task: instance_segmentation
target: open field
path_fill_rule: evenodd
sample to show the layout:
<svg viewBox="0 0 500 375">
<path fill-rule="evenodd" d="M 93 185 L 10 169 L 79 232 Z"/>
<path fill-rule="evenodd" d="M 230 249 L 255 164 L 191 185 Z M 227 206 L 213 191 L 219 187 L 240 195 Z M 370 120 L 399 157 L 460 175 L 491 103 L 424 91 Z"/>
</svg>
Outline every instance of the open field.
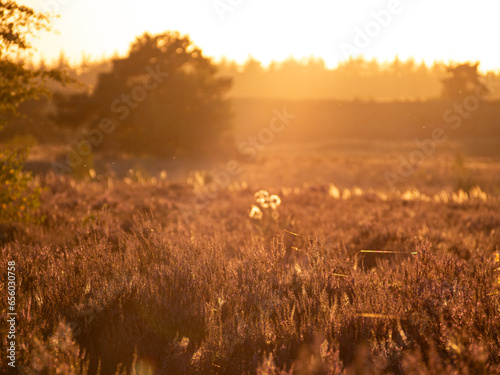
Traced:
<svg viewBox="0 0 500 375">
<path fill-rule="evenodd" d="M 341 188 L 360 187 L 366 189 L 371 188 L 386 191 L 392 188 L 385 177 L 386 173 L 398 174 L 398 168 L 402 158 L 408 162 L 412 152 L 420 150 L 412 139 L 402 139 L 395 141 L 345 139 L 310 142 L 285 143 L 282 139 L 286 132 L 276 134 L 270 145 L 261 144 L 262 150 L 248 146 L 248 137 L 255 136 L 259 131 L 247 131 L 239 133 L 237 145 L 244 143 L 243 151 L 250 149 L 256 150 L 254 155 L 239 153 L 238 146 L 234 146 L 233 153 L 217 161 L 209 160 L 166 159 L 150 157 L 127 157 L 95 155 L 92 160 L 97 175 L 125 178 L 130 170 L 138 171 L 147 177 L 159 177 L 162 171 L 166 172 L 169 180 L 184 184 L 194 171 L 223 171 L 228 160 L 235 160 L 241 167 L 241 172 L 231 178 L 231 182 L 251 182 L 253 186 L 279 189 L 283 187 L 300 187 L 305 184 L 327 185 L 332 183 Z M 424 157 L 421 165 L 415 168 L 413 172 L 393 186 L 401 191 L 416 188 L 426 193 L 433 194 L 443 189 L 452 190 L 462 189 L 467 190 L 476 185 L 480 186 L 486 192 L 500 195 L 500 138 L 495 137 L 467 140 L 451 140 L 435 145 L 435 150 Z M 65 147 L 40 145 L 33 148 L 25 168 L 37 174 L 44 174 L 50 171 L 52 161 L 57 157 L 65 154 Z M 249 161 L 251 156 L 256 157 Z"/>
<path fill-rule="evenodd" d="M 39 0 L 0 0 L 0 259 L 0 315 L 0 375 L 331 375 L 500 375 L 500 65 L 489 40 L 500 34 L 500 2 L 486 1 L 475 7 L 471 2 L 353 1 L 249 1 L 219 0 L 200 3 L 147 0 L 139 2 Z"/>
<path fill-rule="evenodd" d="M 141 161 L 134 170 L 126 173 L 132 162 L 114 160 L 96 161 L 97 178 L 78 181 L 51 173 L 35 177 L 44 190 L 38 215 L 44 219 L 40 224 L 2 225 L 1 258 L 16 261 L 18 362 L 27 373 L 89 373 L 114 374 L 118 367 L 120 373 L 154 374 L 235 374 L 246 373 L 275 374 L 293 369 L 294 374 L 346 373 L 351 374 L 487 374 L 500 373 L 500 310 L 496 268 L 500 249 L 500 165 L 497 156 L 474 151 L 474 144 L 447 143 L 393 189 L 389 187 L 383 173 L 398 170 L 398 155 L 408 155 L 415 147 L 410 143 L 344 142 L 298 145 L 272 144 L 250 162 L 237 158 L 237 172 L 224 181 L 225 163 L 189 165 L 191 172 L 178 162 Z M 273 210 L 264 199 L 257 203 L 254 194 L 262 189 L 280 197 L 280 204 Z M 115 172 L 99 175 L 104 162 L 115 163 Z M 35 151 L 28 166 L 38 166 L 42 159 Z M 250 217 L 252 205 L 259 207 L 262 217 L 256 216 Z M 6 286 L 6 272 L 1 273 L 1 286 Z M 6 346 L 6 326 L 0 333 Z"/>
</svg>

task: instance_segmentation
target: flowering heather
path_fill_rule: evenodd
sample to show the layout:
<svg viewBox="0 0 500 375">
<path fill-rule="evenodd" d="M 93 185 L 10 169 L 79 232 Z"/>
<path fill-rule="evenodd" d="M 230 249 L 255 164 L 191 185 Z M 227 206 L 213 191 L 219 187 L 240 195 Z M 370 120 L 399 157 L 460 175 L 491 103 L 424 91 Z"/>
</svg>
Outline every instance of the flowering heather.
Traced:
<svg viewBox="0 0 500 375">
<path fill-rule="evenodd" d="M 269 374 L 487 374 L 500 373 L 500 337 L 498 263 L 500 240 L 500 201 L 476 187 L 469 192 L 437 191 L 434 195 L 412 190 L 397 192 L 336 186 L 332 183 L 306 187 L 274 187 L 263 190 L 249 182 L 230 185 L 187 223 L 181 212 L 192 204 L 195 193 L 191 183 L 146 177 L 79 181 L 50 174 L 35 179 L 42 191 L 40 207 L 35 214 L 45 218 L 44 222 L 1 227 L 6 235 L 0 247 L 1 257 L 17 263 L 18 367 L 27 374 L 244 374 L 248 373 Z M 2 325 L 0 333 L 6 348 L 7 327 Z M 6 358 L 0 357 L 1 370 L 6 373 Z M 6 273 L 1 273 L 2 289 L 6 284 Z"/>
</svg>

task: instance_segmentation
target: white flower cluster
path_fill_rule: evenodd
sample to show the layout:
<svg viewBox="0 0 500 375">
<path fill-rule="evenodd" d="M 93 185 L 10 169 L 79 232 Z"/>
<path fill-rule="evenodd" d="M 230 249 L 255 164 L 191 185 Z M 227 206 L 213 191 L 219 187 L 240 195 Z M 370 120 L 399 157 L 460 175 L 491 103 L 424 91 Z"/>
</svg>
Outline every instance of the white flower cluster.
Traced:
<svg viewBox="0 0 500 375">
<path fill-rule="evenodd" d="M 254 219 L 261 220 L 263 217 L 263 211 L 262 209 L 266 210 L 270 209 L 272 210 L 271 215 L 273 219 L 277 220 L 279 216 L 278 212 L 276 211 L 277 207 L 281 204 L 281 198 L 277 195 L 270 195 L 266 190 L 260 190 L 254 194 L 255 199 L 258 205 L 252 205 L 250 213 L 250 217 Z"/>
</svg>

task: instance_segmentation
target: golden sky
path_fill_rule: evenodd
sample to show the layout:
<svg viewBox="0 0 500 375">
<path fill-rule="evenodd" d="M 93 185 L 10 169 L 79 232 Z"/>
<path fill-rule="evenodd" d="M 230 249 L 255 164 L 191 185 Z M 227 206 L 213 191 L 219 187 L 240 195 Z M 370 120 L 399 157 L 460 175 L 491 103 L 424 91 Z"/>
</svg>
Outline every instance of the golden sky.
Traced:
<svg viewBox="0 0 500 375">
<path fill-rule="evenodd" d="M 174 29 L 188 35 L 208 55 L 218 59 L 223 55 L 242 63 L 251 55 L 267 64 L 270 60 L 281 60 L 291 56 L 298 58 L 313 56 L 322 57 L 331 67 L 350 56 L 361 54 L 368 58 L 376 57 L 380 60 L 392 60 L 396 54 L 403 59 L 412 56 L 418 61 L 431 62 L 435 60 L 450 61 L 481 61 L 481 70 L 500 68 L 500 55 L 497 50 L 500 24 L 497 19 L 500 12 L 500 2 L 496 0 L 465 1 L 461 0 L 311 0 L 307 1 L 289 0 L 133 0 L 21 0 L 17 2 L 41 10 L 53 10 L 61 16 L 53 24 L 58 34 L 44 34 L 34 44 L 42 56 L 49 60 L 56 58 L 62 49 L 73 62 L 80 61 L 83 53 L 94 58 L 112 55 L 115 51 L 123 55 L 136 36 L 146 31 L 155 33 Z"/>
</svg>

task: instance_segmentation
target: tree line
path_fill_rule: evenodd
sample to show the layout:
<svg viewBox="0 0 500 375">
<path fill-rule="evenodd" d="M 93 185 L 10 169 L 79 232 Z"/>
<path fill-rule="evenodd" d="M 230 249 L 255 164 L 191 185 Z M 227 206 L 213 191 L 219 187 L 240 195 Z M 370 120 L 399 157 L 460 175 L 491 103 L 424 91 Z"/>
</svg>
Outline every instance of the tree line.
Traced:
<svg viewBox="0 0 500 375">
<path fill-rule="evenodd" d="M 251 56 L 243 64 L 224 58 L 214 62 L 221 76 L 229 77 L 234 82 L 228 97 L 243 98 L 259 98 L 300 100 L 305 99 L 360 100 L 364 101 L 423 100 L 433 100 L 450 97 L 443 85 L 443 81 L 449 81 L 453 72 L 449 70 L 461 65 L 462 73 L 467 75 L 465 65 L 476 71 L 470 73 L 484 76 L 496 81 L 500 80 L 500 75 L 492 70 L 480 75 L 478 62 L 450 63 L 436 61 L 430 66 L 423 62 L 418 63 L 413 59 L 401 60 L 396 56 L 392 61 L 380 62 L 375 59 L 368 60 L 360 56 L 339 63 L 336 68 L 328 68 L 323 59 L 314 57 L 299 60 L 292 58 L 279 62 L 271 62 L 267 67 Z M 88 57 L 82 58 L 82 62 L 75 67 L 70 66 L 62 54 L 55 65 L 64 67 L 70 71 L 90 88 L 95 86 L 101 73 L 111 70 L 112 61 L 108 60 L 91 61 Z M 500 100 L 500 92 L 491 92 L 491 100 Z"/>
</svg>

